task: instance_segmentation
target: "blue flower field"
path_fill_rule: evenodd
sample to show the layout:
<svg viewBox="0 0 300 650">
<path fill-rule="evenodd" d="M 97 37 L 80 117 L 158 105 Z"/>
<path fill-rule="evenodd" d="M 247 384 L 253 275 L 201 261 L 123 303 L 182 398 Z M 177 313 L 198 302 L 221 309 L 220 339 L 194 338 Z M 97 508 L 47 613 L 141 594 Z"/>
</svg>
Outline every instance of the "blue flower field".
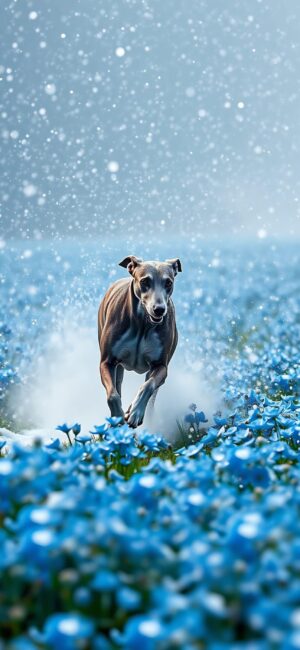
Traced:
<svg viewBox="0 0 300 650">
<path fill-rule="evenodd" d="M 264 240 L 254 244 L 215 244 L 192 239 L 168 247 L 150 242 L 140 253 L 147 259 L 180 255 L 183 267 L 174 293 L 180 341 L 176 354 L 184 359 L 185 369 L 198 373 L 211 389 L 220 388 L 219 408 L 208 418 L 201 394 L 186 404 L 186 413 L 168 439 L 141 426 L 136 432 L 106 414 L 89 432 L 79 425 L 74 404 L 74 421 L 58 422 L 50 443 L 36 442 L 29 446 L 16 442 L 9 446 L 5 431 L 17 432 L 36 423 L 23 422 L 12 406 L 31 377 L 34 360 L 43 355 L 50 334 L 69 322 L 75 330 L 83 325 L 96 329 L 97 306 L 108 285 L 124 273 L 117 264 L 125 250 L 107 245 L 68 243 L 9 243 L 0 250 L 1 285 L 0 304 L 1 453 L 0 464 L 0 648 L 4 650 L 118 650 L 297 650 L 300 646 L 300 492 L 299 488 L 300 420 L 300 303 L 299 246 Z"/>
</svg>

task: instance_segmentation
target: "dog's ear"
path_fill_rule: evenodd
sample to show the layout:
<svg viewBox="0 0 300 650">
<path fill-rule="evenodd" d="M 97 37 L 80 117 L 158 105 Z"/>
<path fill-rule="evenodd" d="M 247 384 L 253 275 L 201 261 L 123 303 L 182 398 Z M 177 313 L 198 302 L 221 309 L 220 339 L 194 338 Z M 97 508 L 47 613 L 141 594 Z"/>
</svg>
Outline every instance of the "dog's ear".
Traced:
<svg viewBox="0 0 300 650">
<path fill-rule="evenodd" d="M 182 272 L 182 267 L 179 258 L 176 258 L 172 259 L 167 259 L 166 262 L 171 265 L 175 276 L 176 276 L 178 272 Z"/>
<path fill-rule="evenodd" d="M 130 274 L 134 274 L 133 273 L 136 267 L 137 266 L 142 263 L 142 260 L 133 255 L 132 255 L 125 257 L 120 263 L 119 261 L 119 265 L 127 269 Z"/>
</svg>

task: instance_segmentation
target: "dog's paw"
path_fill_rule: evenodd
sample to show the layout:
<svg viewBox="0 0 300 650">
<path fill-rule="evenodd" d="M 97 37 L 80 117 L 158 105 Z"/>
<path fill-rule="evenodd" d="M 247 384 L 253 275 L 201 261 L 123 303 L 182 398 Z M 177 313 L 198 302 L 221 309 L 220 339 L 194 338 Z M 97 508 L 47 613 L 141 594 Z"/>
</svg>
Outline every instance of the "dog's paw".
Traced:
<svg viewBox="0 0 300 650">
<path fill-rule="evenodd" d="M 140 425 L 142 424 L 144 417 L 144 412 L 140 407 L 136 406 L 127 411 L 125 415 L 125 419 L 130 427 L 135 428 Z"/>
</svg>

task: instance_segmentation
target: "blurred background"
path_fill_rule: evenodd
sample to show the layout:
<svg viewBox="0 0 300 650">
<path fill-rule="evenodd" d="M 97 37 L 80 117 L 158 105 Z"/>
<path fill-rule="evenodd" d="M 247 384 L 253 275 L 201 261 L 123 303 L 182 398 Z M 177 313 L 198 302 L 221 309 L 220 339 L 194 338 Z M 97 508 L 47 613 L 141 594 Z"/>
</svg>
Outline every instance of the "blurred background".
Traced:
<svg viewBox="0 0 300 650">
<path fill-rule="evenodd" d="M 299 205 L 300 168 L 299 53 L 300 4 L 295 0 L 228 0 L 148 0 L 22 0 L 2 1 L 0 10 L 2 30 L 0 64 L 1 86 L 1 140 L 0 173 L 2 238 L 98 238 L 125 235 L 128 242 L 164 240 L 175 233 L 193 238 L 255 237 L 294 238 L 300 234 Z"/>
</svg>

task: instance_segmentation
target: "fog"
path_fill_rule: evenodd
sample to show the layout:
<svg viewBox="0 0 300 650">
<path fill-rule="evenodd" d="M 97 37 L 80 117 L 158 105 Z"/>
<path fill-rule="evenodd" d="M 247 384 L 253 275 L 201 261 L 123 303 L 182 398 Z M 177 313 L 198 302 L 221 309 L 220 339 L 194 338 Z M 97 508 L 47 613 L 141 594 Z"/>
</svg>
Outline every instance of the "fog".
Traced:
<svg viewBox="0 0 300 650">
<path fill-rule="evenodd" d="M 47 348 L 42 357 L 34 359 L 29 370 L 29 380 L 12 394 L 11 405 L 18 421 L 34 422 L 34 428 L 42 430 L 44 436 L 53 432 L 58 422 L 66 421 L 70 423 L 79 421 L 85 431 L 93 428 L 94 424 L 104 421 L 109 414 L 104 388 L 100 381 L 97 360 L 99 356 L 96 330 L 92 328 L 83 328 L 71 330 L 67 322 L 60 333 L 54 332 L 49 337 Z M 201 400 L 201 407 L 210 420 L 221 403 L 220 391 L 216 382 L 214 389 L 204 380 L 204 374 L 187 367 L 181 355 L 177 353 L 170 364 L 167 382 L 158 391 L 154 409 L 148 407 L 144 425 L 138 429 L 144 428 L 172 439 L 177 431 L 177 421 L 182 424 L 190 403 Z M 133 372 L 125 372 L 122 390 L 122 399 L 125 409 L 131 402 L 145 378 Z"/>
</svg>

